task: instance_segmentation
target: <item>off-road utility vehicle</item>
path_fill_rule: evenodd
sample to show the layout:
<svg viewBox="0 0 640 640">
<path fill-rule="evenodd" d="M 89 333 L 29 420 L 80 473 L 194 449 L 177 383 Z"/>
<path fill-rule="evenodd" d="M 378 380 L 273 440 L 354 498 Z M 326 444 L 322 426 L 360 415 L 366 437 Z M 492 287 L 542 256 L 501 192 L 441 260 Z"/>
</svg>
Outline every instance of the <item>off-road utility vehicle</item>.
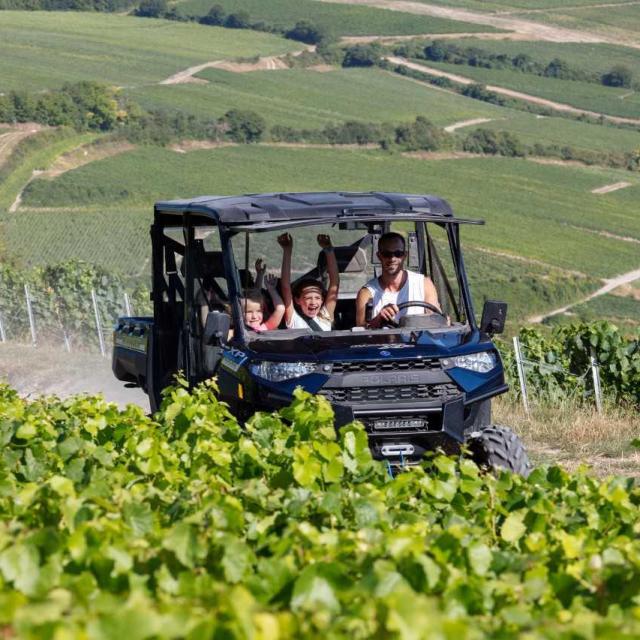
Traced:
<svg viewBox="0 0 640 640">
<path fill-rule="evenodd" d="M 457 219 L 446 201 L 432 195 L 327 192 L 323 193 L 278 193 L 157 202 L 151 229 L 153 318 L 120 317 L 114 333 L 113 370 L 118 379 L 141 386 L 149 394 L 152 411 L 159 406 L 161 392 L 181 370 L 191 386 L 216 375 L 221 397 L 242 421 L 258 410 L 274 410 L 289 404 L 296 386 L 325 397 L 334 407 L 337 427 L 356 419 L 365 425 L 373 455 L 394 464 L 414 462 L 436 446 L 451 450 L 466 442 L 480 462 L 527 474 L 528 460 L 519 438 L 508 429 L 492 425 L 490 398 L 507 391 L 501 359 L 490 336 L 503 330 L 507 304 L 486 300 L 479 326 L 476 321 L 460 245 L 460 224 L 483 224 L 481 220 Z M 244 289 L 254 285 L 250 265 L 260 256 L 274 271 L 280 271 L 281 250 L 275 238 L 286 230 L 294 238 L 293 280 L 305 277 L 326 278 L 326 259 L 315 242 L 317 233 L 330 234 L 342 279 L 332 332 L 284 328 L 262 332 L 249 331 L 243 321 L 241 302 Z M 407 267 L 430 277 L 436 288 L 442 312 L 407 315 L 385 327 L 372 329 L 355 326 L 355 298 L 360 287 L 381 272 L 376 248 L 380 235 L 393 229 L 407 237 Z M 403 306 L 425 306 L 423 300 L 409 301 Z"/>
</svg>

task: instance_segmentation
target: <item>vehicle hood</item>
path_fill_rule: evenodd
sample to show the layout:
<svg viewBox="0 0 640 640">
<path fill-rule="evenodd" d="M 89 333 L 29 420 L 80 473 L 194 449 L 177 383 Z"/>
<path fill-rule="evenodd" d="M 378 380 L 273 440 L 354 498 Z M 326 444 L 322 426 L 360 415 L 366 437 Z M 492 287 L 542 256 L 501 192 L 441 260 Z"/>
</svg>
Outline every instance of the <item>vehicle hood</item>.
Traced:
<svg viewBox="0 0 640 640">
<path fill-rule="evenodd" d="M 423 330 L 410 332 L 395 333 L 352 333 L 336 335 L 306 334 L 287 340 L 279 338 L 254 340 L 248 346 L 257 358 L 272 360 L 288 360 L 299 359 L 325 361 L 344 359 L 354 360 L 385 357 L 408 358 L 418 356 L 440 356 L 462 354 L 476 351 L 480 348 L 492 348 L 492 342 L 480 339 L 479 331 L 460 331 L 434 332 Z"/>
</svg>

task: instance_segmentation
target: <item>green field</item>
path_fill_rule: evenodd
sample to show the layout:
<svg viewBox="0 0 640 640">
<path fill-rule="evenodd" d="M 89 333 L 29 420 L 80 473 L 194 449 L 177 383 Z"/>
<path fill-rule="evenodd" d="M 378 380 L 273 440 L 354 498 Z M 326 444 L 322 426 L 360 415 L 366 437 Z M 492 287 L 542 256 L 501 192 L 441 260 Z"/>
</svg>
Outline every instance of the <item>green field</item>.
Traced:
<svg viewBox="0 0 640 640">
<path fill-rule="evenodd" d="M 251 109 L 261 114 L 270 125 L 276 124 L 302 128 L 320 128 L 326 124 L 348 120 L 371 121 L 409 121 L 422 114 L 438 125 L 451 124 L 459 120 L 480 117 L 500 117 L 502 111 L 499 107 L 439 90 L 427 84 L 413 82 L 378 69 L 340 69 L 322 73 L 301 69 L 236 73 L 212 69 L 208 69 L 198 74 L 209 81 L 208 85 L 194 84 L 166 85 L 149 87 L 128 91 L 129 95 L 146 108 L 161 107 L 186 111 L 202 117 L 220 116 L 232 108 Z"/>
<path fill-rule="evenodd" d="M 318 2 L 314 0 L 215 0 L 187 0 L 178 2 L 175 6 L 179 14 L 190 16 L 200 16 L 206 14 L 213 4 L 221 5 L 227 14 L 245 9 L 253 22 L 263 21 L 278 28 L 291 29 L 299 20 L 307 20 L 328 30 L 333 36 L 362 35 L 393 35 L 412 34 L 498 31 L 492 28 L 457 21 L 362 6 L 353 6 Z"/>
<path fill-rule="evenodd" d="M 640 147 L 640 132 L 595 124 L 559 117 L 538 116 L 513 110 L 504 109 L 503 117 L 480 125 L 481 128 L 486 128 L 498 131 L 508 131 L 516 135 L 523 142 L 531 146 L 537 143 L 544 145 L 569 146 L 577 149 L 607 152 L 632 152 Z M 458 136 L 464 136 L 470 132 L 472 128 L 463 128 L 456 131 Z"/>
<path fill-rule="evenodd" d="M 301 49 L 300 43 L 268 34 L 245 30 L 234 30 L 168 21 L 99 13 L 45 12 L 24 12 L 2 11 L 0 18 L 0 56 L 3 62 L 0 72 L 0 93 L 12 90 L 37 90 L 60 87 L 63 83 L 84 80 L 95 80 L 118 85 L 137 85 L 157 82 L 189 66 L 218 59 L 279 54 Z"/>
<path fill-rule="evenodd" d="M 635 334 L 640 327 L 640 301 L 630 297 L 625 297 L 611 294 L 607 294 L 593 299 L 585 303 L 573 307 L 566 313 L 551 317 L 545 320 L 545 324 L 551 326 L 581 322 L 609 321 L 619 327 L 621 331 L 630 334 Z"/>
<path fill-rule="evenodd" d="M 491 0 L 487 1 L 483 0 L 415 0 L 418 2 L 454 7 L 459 7 L 472 9 L 476 11 L 487 11 L 489 12 L 511 10 L 515 11 L 520 10 L 525 11 L 529 10 L 550 9 L 568 10 L 577 7 L 581 8 L 601 4 L 598 0 L 571 0 L 567 7 L 567 0 Z M 616 4 L 633 4 L 635 0 L 616 0 Z"/>
<path fill-rule="evenodd" d="M 104 231 L 99 236 L 110 238 L 112 224 L 106 210 L 150 209 L 156 199 L 193 196 L 197 194 L 251 192 L 279 190 L 374 189 L 413 192 L 433 192 L 447 197 L 463 216 L 486 218 L 489 224 L 485 229 L 465 229 L 463 235 L 468 242 L 568 269 L 579 270 L 591 276 L 605 277 L 639 267 L 638 246 L 592 233 L 601 230 L 640 238 L 637 203 L 640 198 L 640 181 L 629 172 L 537 165 L 528 161 L 497 158 L 427 161 L 372 151 L 316 149 L 288 149 L 263 146 L 240 146 L 180 154 L 165 149 L 145 148 L 83 166 L 52 181 L 36 180 L 24 194 L 23 206 L 74 207 L 103 212 Z M 11 219 L 8 231 L 11 245 L 21 254 L 31 250 L 36 256 L 47 249 L 35 241 L 38 233 L 47 244 L 46 226 L 54 225 L 58 234 L 66 223 L 66 213 L 18 211 Z M 603 196 L 594 196 L 589 190 L 623 179 L 633 181 L 635 186 Z"/>
<path fill-rule="evenodd" d="M 506 69 L 490 69 L 429 61 L 427 65 L 441 70 L 470 78 L 482 84 L 493 85 L 530 94 L 578 108 L 611 115 L 635 118 L 640 118 L 640 93 L 635 93 L 623 88 L 610 88 L 594 83 L 543 77 Z"/>
<path fill-rule="evenodd" d="M 493 54 L 504 54 L 511 57 L 521 54 L 528 54 L 534 61 L 546 65 L 556 57 L 564 61 L 572 68 L 589 73 L 602 74 L 607 72 L 615 65 L 623 65 L 636 72 L 640 65 L 640 49 L 634 49 L 610 44 L 578 43 L 564 43 L 502 40 L 498 41 L 484 40 L 473 38 L 463 38 L 461 39 L 447 39 L 445 44 L 454 44 L 461 47 L 474 47 Z M 640 81 L 640 77 L 634 79 Z"/>
<path fill-rule="evenodd" d="M 566 8 L 559 12 L 539 13 L 535 14 L 535 20 L 548 22 L 573 29 L 588 29 L 622 36 L 626 35 L 637 43 L 640 35 L 640 21 L 638 17 L 638 6 L 634 3 L 625 3 L 620 6 L 597 6 L 604 3 L 592 2 L 590 7 Z M 571 5 L 575 4 L 572 0 Z"/>
</svg>

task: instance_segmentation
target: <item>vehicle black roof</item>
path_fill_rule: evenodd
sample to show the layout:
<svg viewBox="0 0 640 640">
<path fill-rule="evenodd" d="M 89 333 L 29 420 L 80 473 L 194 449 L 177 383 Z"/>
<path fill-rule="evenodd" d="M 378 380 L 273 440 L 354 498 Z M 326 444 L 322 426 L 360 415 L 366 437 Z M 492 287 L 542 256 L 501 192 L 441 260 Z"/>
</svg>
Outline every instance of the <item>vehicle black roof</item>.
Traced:
<svg viewBox="0 0 640 640">
<path fill-rule="evenodd" d="M 188 212 L 200 214 L 216 222 L 232 226 L 272 227 L 272 223 L 288 223 L 342 219 L 347 221 L 367 216 L 385 216 L 401 214 L 429 219 L 440 219 L 444 222 L 471 222 L 454 219 L 452 210 L 447 201 L 436 196 L 385 192 L 306 192 L 302 193 L 270 193 L 233 196 L 205 196 L 189 199 L 156 202 L 155 208 L 156 216 L 175 216 Z"/>
</svg>

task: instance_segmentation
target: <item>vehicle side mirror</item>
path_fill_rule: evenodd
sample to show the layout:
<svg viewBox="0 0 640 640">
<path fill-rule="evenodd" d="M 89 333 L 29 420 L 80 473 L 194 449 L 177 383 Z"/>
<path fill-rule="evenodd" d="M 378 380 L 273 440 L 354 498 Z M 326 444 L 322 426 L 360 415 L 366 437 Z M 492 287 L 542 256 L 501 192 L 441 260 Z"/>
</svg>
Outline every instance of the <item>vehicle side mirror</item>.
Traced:
<svg viewBox="0 0 640 640">
<path fill-rule="evenodd" d="M 228 313 L 216 311 L 210 311 L 207 316 L 204 330 L 203 339 L 205 345 L 220 344 L 225 344 L 228 336 L 231 324 L 231 319 Z"/>
<path fill-rule="evenodd" d="M 504 302 L 493 300 L 486 300 L 484 304 L 480 326 L 481 332 L 491 335 L 503 333 L 506 320 L 508 304 Z"/>
</svg>

